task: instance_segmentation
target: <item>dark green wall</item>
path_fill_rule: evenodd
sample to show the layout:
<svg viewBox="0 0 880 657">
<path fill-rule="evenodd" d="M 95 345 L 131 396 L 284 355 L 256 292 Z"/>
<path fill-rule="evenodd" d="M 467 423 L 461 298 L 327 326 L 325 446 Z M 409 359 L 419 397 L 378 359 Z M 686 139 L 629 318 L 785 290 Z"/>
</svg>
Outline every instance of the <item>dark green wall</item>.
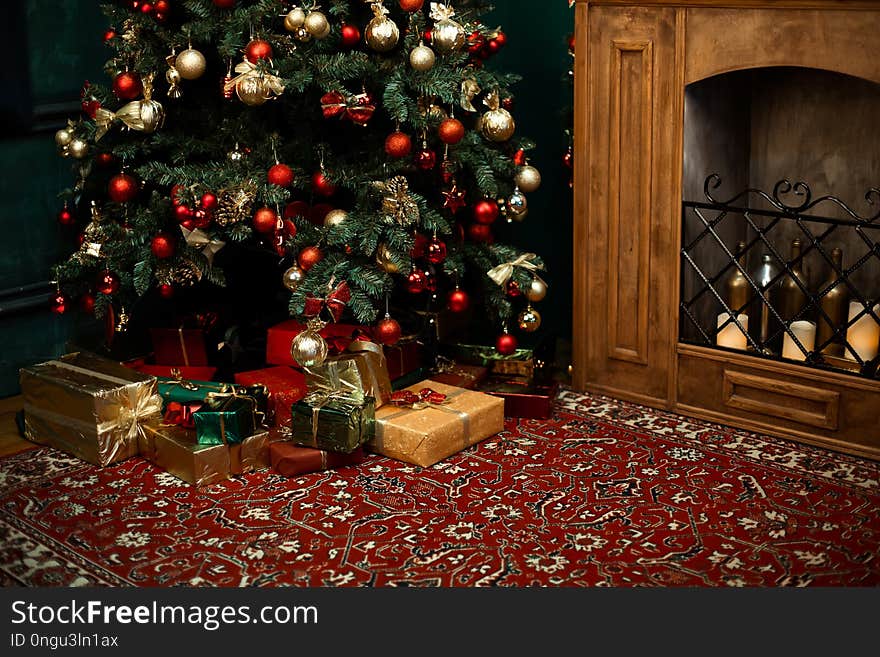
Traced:
<svg viewBox="0 0 880 657">
<path fill-rule="evenodd" d="M 50 279 L 50 267 L 68 247 L 71 236 L 63 234 L 54 217 L 60 208 L 56 194 L 71 184 L 70 163 L 54 154 L 52 112 L 61 102 L 76 101 L 83 80 L 103 78 L 102 66 L 108 53 L 100 40 L 106 25 L 96 2 L 77 0 L 19 0 L 17 20 L 25 25 L 7 28 L 26 37 L 27 61 L 21 63 L 29 72 L 31 100 L 38 111 L 28 131 L 0 139 L 0 290 Z M 551 285 L 551 296 L 540 305 L 546 328 L 561 335 L 570 335 L 571 309 L 571 200 L 567 171 L 560 162 L 566 145 L 561 109 L 570 104 L 569 91 L 563 81 L 571 65 L 566 49 L 566 35 L 572 30 L 572 13 L 563 2 L 537 4 L 520 0 L 504 0 L 486 22 L 501 25 L 509 38 L 507 48 L 496 58 L 499 66 L 522 74 L 525 78 L 518 90 L 515 111 L 520 133 L 536 140 L 539 146 L 531 162 L 542 171 L 544 183 L 540 191 L 530 196 L 530 215 L 524 223 L 501 229 L 501 238 L 508 238 L 545 256 L 549 270 L 546 279 Z M 67 339 L 81 319 L 70 317 L 58 318 L 43 310 L 0 317 L 0 396 L 16 393 L 19 366 L 60 354 Z"/>
</svg>

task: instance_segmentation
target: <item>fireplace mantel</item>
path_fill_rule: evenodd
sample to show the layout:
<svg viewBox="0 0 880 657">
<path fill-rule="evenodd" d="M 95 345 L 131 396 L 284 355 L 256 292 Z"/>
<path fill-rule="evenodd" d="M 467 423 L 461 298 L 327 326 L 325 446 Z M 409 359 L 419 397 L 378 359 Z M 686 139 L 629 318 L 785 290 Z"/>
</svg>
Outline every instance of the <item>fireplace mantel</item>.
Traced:
<svg viewBox="0 0 880 657">
<path fill-rule="evenodd" d="M 797 365 L 680 344 L 679 338 L 680 267 L 685 88 L 694 82 L 737 70 L 779 66 L 824 69 L 880 83 L 880 1 L 790 0 L 758 1 L 578 0 L 576 14 L 575 213 L 574 250 L 574 383 L 577 387 L 746 428 L 880 459 L 880 381 L 808 369 Z"/>
</svg>

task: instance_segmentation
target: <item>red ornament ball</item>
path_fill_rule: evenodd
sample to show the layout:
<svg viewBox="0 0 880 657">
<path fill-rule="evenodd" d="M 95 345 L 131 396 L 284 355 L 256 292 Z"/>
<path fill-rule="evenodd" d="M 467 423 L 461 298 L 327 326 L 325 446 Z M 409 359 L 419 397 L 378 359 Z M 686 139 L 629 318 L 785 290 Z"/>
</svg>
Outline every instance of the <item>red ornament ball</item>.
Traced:
<svg viewBox="0 0 880 657">
<path fill-rule="evenodd" d="M 315 193 L 325 197 L 333 196 L 336 192 L 337 188 L 329 179 L 324 172 L 319 171 L 314 174 L 312 178 L 312 186 Z"/>
<path fill-rule="evenodd" d="M 278 221 L 278 215 L 274 210 L 268 207 L 264 207 L 257 210 L 253 218 L 253 227 L 258 233 L 267 234 L 273 233 L 276 229 Z"/>
<path fill-rule="evenodd" d="M 124 173 L 120 173 L 110 179 L 108 186 L 108 196 L 113 202 L 120 203 L 124 203 L 133 200 L 138 195 L 138 181 L 131 175 Z"/>
<path fill-rule="evenodd" d="M 175 244 L 173 239 L 167 234 L 161 233 L 155 236 L 154 236 L 151 242 L 151 252 L 158 260 L 167 259 L 173 256 L 175 251 Z"/>
<path fill-rule="evenodd" d="M 457 288 L 450 293 L 447 300 L 447 307 L 451 312 L 458 313 L 466 311 L 469 306 L 469 296 L 465 291 Z"/>
<path fill-rule="evenodd" d="M 143 85 L 140 77 L 137 73 L 125 71 L 119 74 L 114 79 L 112 85 L 114 93 L 120 100 L 133 100 L 139 96 L 143 91 Z"/>
<path fill-rule="evenodd" d="M 318 247 L 310 246 L 303 249 L 298 256 L 298 263 L 301 269 L 308 271 L 323 259 L 324 255 Z"/>
<path fill-rule="evenodd" d="M 106 30 L 103 36 L 103 40 L 105 44 L 106 43 L 116 37 L 116 31 L 111 28 Z"/>
<path fill-rule="evenodd" d="M 289 187 L 293 182 L 295 177 L 293 171 L 288 165 L 279 163 L 271 167 L 267 174 L 268 183 L 281 187 Z"/>
<path fill-rule="evenodd" d="M 522 296 L 522 291 L 518 283 L 514 280 L 510 280 L 507 284 L 506 291 L 507 296 L 513 298 L 517 298 Z"/>
<path fill-rule="evenodd" d="M 341 44 L 345 47 L 352 48 L 358 45 L 361 39 L 361 33 L 357 26 L 350 24 L 344 24 L 341 28 Z"/>
<path fill-rule="evenodd" d="M 184 222 L 192 219 L 193 215 L 193 211 L 189 207 L 185 205 L 177 205 L 174 210 L 175 216 L 178 222 L 182 224 Z"/>
<path fill-rule="evenodd" d="M 149 14 L 153 12 L 154 8 L 152 4 L 148 2 L 146 2 L 140 6 L 140 9 L 143 14 Z"/>
<path fill-rule="evenodd" d="M 245 53 L 247 58 L 251 63 L 255 64 L 262 59 L 271 59 L 273 54 L 272 46 L 267 41 L 260 39 L 254 39 L 246 46 Z"/>
<path fill-rule="evenodd" d="M 438 135 L 441 141 L 445 144 L 454 145 L 459 143 L 465 137 L 465 127 L 458 119 L 452 118 L 448 118 L 440 123 L 438 130 Z"/>
<path fill-rule="evenodd" d="M 473 214 L 474 220 L 478 223 L 488 225 L 494 223 L 497 219 L 499 215 L 499 208 L 496 201 L 489 199 L 484 199 L 476 204 L 474 207 Z"/>
<path fill-rule="evenodd" d="M 420 258 L 425 255 L 429 243 L 428 239 L 424 234 L 416 233 L 414 237 L 414 245 L 410 252 L 411 258 Z"/>
<path fill-rule="evenodd" d="M 396 158 L 403 158 L 409 156 L 412 151 L 412 140 L 407 134 L 397 131 L 388 136 L 385 142 L 385 151 L 388 156 Z"/>
<path fill-rule="evenodd" d="M 491 243 L 493 240 L 492 232 L 490 226 L 485 224 L 479 224 L 475 223 L 468 226 L 468 236 L 473 242 L 482 243 Z"/>
<path fill-rule="evenodd" d="M 425 252 L 427 260 L 434 265 L 444 262 L 447 256 L 447 248 L 444 242 L 436 238 L 434 238 L 428 245 Z"/>
<path fill-rule="evenodd" d="M 208 193 L 203 194 L 200 200 L 201 207 L 205 210 L 212 211 L 216 209 L 218 205 L 218 199 L 216 195 L 210 192 L 206 192 Z"/>
<path fill-rule="evenodd" d="M 424 273 L 417 269 L 413 269 L 413 270 L 408 277 L 407 282 L 407 289 L 410 294 L 420 294 L 426 290 L 426 278 Z"/>
<path fill-rule="evenodd" d="M 97 112 L 101 107 L 101 103 L 96 100 L 84 100 L 81 105 L 82 110 L 90 119 L 95 119 Z"/>
<path fill-rule="evenodd" d="M 119 291 L 120 283 L 118 276 L 109 270 L 104 270 L 99 274 L 96 285 L 96 290 L 100 293 L 106 295 L 111 295 Z"/>
<path fill-rule="evenodd" d="M 219 8 L 226 9 L 232 9 L 235 5 L 235 0 L 212 0 L 214 5 Z"/>
<path fill-rule="evenodd" d="M 419 169 L 426 171 L 432 170 L 437 165 L 437 156 L 435 152 L 427 148 L 425 148 L 416 153 L 415 162 Z"/>
<path fill-rule="evenodd" d="M 73 213 L 65 206 L 58 214 L 58 220 L 61 225 L 66 226 L 72 226 L 75 222 L 75 217 Z"/>
<path fill-rule="evenodd" d="M 60 315 L 65 313 L 69 306 L 70 301 L 66 295 L 59 291 L 52 297 L 50 304 L 50 309 L 52 313 Z"/>
<path fill-rule="evenodd" d="M 284 212 L 284 219 L 292 219 L 296 217 L 308 218 L 311 210 L 310 206 L 305 201 L 293 201 L 286 206 Z"/>
<path fill-rule="evenodd" d="M 424 4 L 424 0 L 399 0 L 399 4 L 402 9 L 407 12 L 413 13 L 421 10 Z"/>
<path fill-rule="evenodd" d="M 82 311 L 88 314 L 93 314 L 95 307 L 95 297 L 92 293 L 88 292 L 83 294 L 80 300 L 79 304 Z"/>
<path fill-rule="evenodd" d="M 496 349 L 499 354 L 507 356 L 514 354 L 516 352 L 518 345 L 517 339 L 512 335 L 505 332 L 498 337 L 496 341 Z"/>
<path fill-rule="evenodd" d="M 159 286 L 159 292 L 161 297 L 165 299 L 170 299 L 174 296 L 175 292 L 174 286 L 170 284 L 163 284 Z"/>
<path fill-rule="evenodd" d="M 374 332 L 374 337 L 379 344 L 390 346 L 396 344 L 400 339 L 402 334 L 402 330 L 400 325 L 397 321 L 390 317 L 386 316 L 386 318 L 379 322 Z"/>
</svg>

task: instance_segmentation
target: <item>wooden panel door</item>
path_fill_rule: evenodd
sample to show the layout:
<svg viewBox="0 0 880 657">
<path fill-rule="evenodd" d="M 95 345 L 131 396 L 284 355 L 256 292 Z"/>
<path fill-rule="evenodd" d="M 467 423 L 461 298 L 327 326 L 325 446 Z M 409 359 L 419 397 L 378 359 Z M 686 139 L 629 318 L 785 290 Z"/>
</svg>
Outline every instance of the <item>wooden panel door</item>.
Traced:
<svg viewBox="0 0 880 657">
<path fill-rule="evenodd" d="M 674 346 L 677 339 L 677 238 L 680 200 L 683 55 L 675 46 L 683 47 L 684 9 L 619 7 L 579 5 L 577 43 L 589 43 L 578 59 L 575 249 L 575 385 L 658 405 L 670 405 L 674 392 Z"/>
</svg>

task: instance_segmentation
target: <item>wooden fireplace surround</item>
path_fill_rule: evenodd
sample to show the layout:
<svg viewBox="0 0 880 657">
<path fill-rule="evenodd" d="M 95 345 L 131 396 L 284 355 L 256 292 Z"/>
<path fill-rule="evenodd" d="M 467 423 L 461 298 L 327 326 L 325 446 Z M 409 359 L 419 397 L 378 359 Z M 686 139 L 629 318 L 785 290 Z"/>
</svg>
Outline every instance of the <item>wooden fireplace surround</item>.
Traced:
<svg viewBox="0 0 880 657">
<path fill-rule="evenodd" d="M 880 1 L 786 0 L 667 1 L 661 0 L 576 0 L 576 38 L 574 292 L 574 383 L 577 387 L 689 415 L 880 460 L 880 382 L 750 356 L 678 343 L 685 86 L 693 82 L 731 71 L 770 66 L 794 66 L 837 71 L 880 84 Z"/>
</svg>

